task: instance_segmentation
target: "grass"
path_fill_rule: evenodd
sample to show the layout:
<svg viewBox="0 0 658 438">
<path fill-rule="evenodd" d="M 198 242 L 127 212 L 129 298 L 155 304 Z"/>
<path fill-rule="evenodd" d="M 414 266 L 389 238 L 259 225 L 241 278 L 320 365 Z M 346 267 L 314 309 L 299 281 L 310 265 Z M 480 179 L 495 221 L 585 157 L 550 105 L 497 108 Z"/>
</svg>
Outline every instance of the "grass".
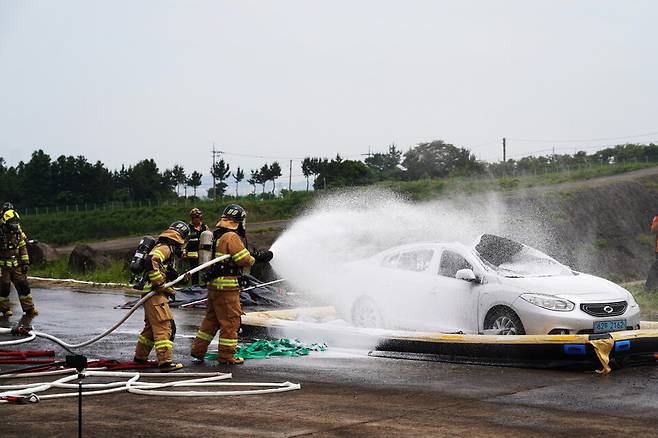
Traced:
<svg viewBox="0 0 658 438">
<path fill-rule="evenodd" d="M 127 283 L 130 277 L 130 274 L 124 261 L 111 259 L 109 267 L 90 271 L 84 273 L 78 272 L 71 272 L 68 265 L 68 260 L 65 256 L 52 262 L 50 262 L 38 267 L 34 267 L 30 270 L 29 275 L 39 277 L 63 279 L 72 279 L 102 283 L 110 282 L 115 283 Z"/>
<path fill-rule="evenodd" d="M 594 165 L 590 168 L 531 175 L 516 175 L 494 178 L 481 176 L 477 177 L 454 177 L 442 179 L 430 179 L 415 181 L 386 181 L 378 183 L 379 186 L 389 189 L 413 200 L 424 200 L 436 197 L 457 194 L 463 194 L 468 195 L 493 191 L 510 191 L 527 188 L 552 185 L 604 177 L 657 166 L 657 163 L 637 162 L 639 163 L 621 163 L 602 166 Z"/>
<path fill-rule="evenodd" d="M 24 227 L 30 238 L 56 245 L 62 245 L 121 237 L 159 233 L 177 219 L 188 221 L 188 212 L 193 205 L 201 208 L 208 224 L 213 225 L 228 202 L 201 201 L 194 204 L 188 203 L 147 207 L 123 208 L 107 210 L 75 211 L 21 216 Z M 295 192 L 290 196 L 269 200 L 241 199 L 229 202 L 239 202 L 248 211 L 248 222 L 258 222 L 291 218 L 300 212 L 313 197 L 313 193 Z"/>
<path fill-rule="evenodd" d="M 621 284 L 621 286 L 631 292 L 639 305 L 641 310 L 642 319 L 657 320 L 658 316 L 658 292 L 646 292 L 644 289 L 644 280 L 640 281 L 635 281 Z"/>
</svg>

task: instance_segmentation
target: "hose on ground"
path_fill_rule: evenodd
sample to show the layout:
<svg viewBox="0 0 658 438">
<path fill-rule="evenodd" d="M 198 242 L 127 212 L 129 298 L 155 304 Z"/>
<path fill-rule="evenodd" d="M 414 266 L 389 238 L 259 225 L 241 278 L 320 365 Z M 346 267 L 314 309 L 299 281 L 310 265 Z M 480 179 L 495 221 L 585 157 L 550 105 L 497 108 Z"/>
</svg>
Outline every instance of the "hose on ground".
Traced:
<svg viewBox="0 0 658 438">
<path fill-rule="evenodd" d="M 174 374 L 104 371 L 86 370 L 81 373 L 83 377 L 98 377 L 105 378 L 109 377 L 122 378 L 126 380 L 103 383 L 84 384 L 83 388 L 93 389 L 81 392 L 83 396 L 100 395 L 118 392 L 126 392 L 143 395 L 187 397 L 252 395 L 290 391 L 301 389 L 301 385 L 287 381 L 280 383 L 248 382 L 219 382 L 233 377 L 231 373 L 178 373 Z M 0 403 L 6 403 L 15 398 L 28 397 L 32 402 L 44 400 L 78 396 L 78 383 L 69 383 L 79 378 L 75 370 L 71 370 L 71 375 L 61 377 L 51 382 L 0 386 Z M 262 388 L 264 389 L 253 389 L 218 391 L 176 391 L 172 388 L 191 387 Z M 163 383 L 156 383 L 139 381 L 140 377 L 194 377 Z M 74 391 L 51 394 L 37 395 L 51 389 L 71 389 Z"/>
</svg>

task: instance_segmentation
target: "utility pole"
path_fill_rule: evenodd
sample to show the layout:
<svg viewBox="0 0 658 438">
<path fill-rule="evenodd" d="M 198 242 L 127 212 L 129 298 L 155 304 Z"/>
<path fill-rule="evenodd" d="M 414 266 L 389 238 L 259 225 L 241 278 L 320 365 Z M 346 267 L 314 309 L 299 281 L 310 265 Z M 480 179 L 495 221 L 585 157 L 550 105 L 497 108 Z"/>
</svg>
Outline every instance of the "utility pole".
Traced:
<svg viewBox="0 0 658 438">
<path fill-rule="evenodd" d="M 216 181 L 214 173 L 214 171 L 216 160 L 216 156 L 220 156 L 224 152 L 215 149 L 215 142 L 213 142 L 212 156 L 213 162 L 212 173 L 211 171 L 213 178 L 213 184 L 212 189 L 213 195 L 212 199 L 214 203 L 216 199 Z"/>
<path fill-rule="evenodd" d="M 289 192 L 291 192 L 291 188 L 292 172 L 292 158 L 289 162 Z"/>
<path fill-rule="evenodd" d="M 503 163 L 506 163 L 506 138 L 504 138 L 502 139 L 503 157 Z"/>
</svg>

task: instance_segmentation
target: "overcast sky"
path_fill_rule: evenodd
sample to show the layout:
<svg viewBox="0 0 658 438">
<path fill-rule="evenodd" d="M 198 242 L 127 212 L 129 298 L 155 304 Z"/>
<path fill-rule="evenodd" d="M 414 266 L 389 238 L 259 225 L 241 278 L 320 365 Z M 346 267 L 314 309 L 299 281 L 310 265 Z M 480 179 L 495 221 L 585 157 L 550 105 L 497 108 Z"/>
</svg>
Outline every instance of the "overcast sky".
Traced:
<svg viewBox="0 0 658 438">
<path fill-rule="evenodd" d="M 517 157 L 556 146 L 566 152 L 624 142 L 658 141 L 658 1 L 409 1 L 182 1 L 0 0 L 0 155 L 11 165 L 28 158 L 34 149 L 43 148 L 52 156 L 81 154 L 114 168 L 146 158 L 155 158 L 162 169 L 177 163 L 208 175 L 213 141 L 231 164 L 250 169 L 267 160 L 234 155 L 241 154 L 279 158 L 287 175 L 289 158 L 340 155 L 358 157 L 369 150 L 382 151 L 393 141 L 404 150 L 420 142 L 439 139 L 469 148 L 484 160 L 501 159 L 501 137 L 508 137 L 508 156 Z M 295 162 L 294 175 L 302 173 Z"/>
</svg>

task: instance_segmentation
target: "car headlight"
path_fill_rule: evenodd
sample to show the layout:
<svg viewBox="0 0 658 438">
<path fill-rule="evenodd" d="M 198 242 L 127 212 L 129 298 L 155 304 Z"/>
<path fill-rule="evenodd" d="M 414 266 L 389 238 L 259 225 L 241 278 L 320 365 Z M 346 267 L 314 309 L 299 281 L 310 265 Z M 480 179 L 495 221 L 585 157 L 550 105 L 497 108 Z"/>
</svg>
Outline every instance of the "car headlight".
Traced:
<svg viewBox="0 0 658 438">
<path fill-rule="evenodd" d="M 572 311 L 575 306 L 572 302 L 567 300 L 558 298 L 550 295 L 536 294 L 523 294 L 519 296 L 526 301 L 530 303 L 548 310 L 559 311 Z"/>
<path fill-rule="evenodd" d="M 628 298 L 629 306 L 633 308 L 638 306 L 638 304 L 631 293 L 628 293 Z"/>
</svg>

